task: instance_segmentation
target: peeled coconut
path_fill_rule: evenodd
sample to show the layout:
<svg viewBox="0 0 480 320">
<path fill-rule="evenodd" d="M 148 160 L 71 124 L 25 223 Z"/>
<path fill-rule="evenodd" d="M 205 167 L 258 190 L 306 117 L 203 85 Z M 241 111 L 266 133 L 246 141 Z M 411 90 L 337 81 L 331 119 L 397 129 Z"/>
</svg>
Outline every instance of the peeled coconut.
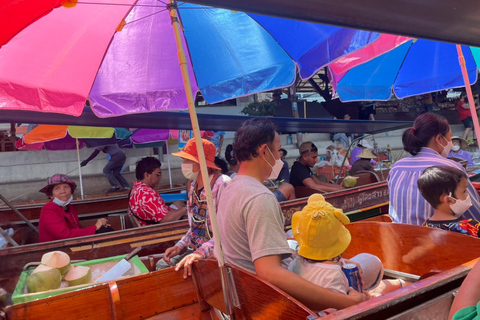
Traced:
<svg viewBox="0 0 480 320">
<path fill-rule="evenodd" d="M 42 264 L 59 270 L 62 276 L 63 276 L 67 273 L 70 268 L 70 263 L 71 261 L 69 255 L 61 251 L 53 251 L 47 253 L 42 256 L 41 263 Z"/>
<path fill-rule="evenodd" d="M 344 178 L 342 183 L 344 187 L 350 188 L 355 186 L 357 182 L 358 177 L 356 177 L 348 176 Z"/>
<path fill-rule="evenodd" d="M 90 282 L 91 280 L 91 269 L 87 266 L 81 266 L 73 265 L 68 272 L 64 277 L 64 281 L 66 281 L 67 282 L 69 287 L 71 286 L 82 285 Z"/>
<path fill-rule="evenodd" d="M 60 272 L 58 269 L 43 265 L 39 265 L 26 279 L 26 284 L 28 292 L 31 293 L 39 292 L 56 289 L 60 287 L 62 277 Z"/>
</svg>

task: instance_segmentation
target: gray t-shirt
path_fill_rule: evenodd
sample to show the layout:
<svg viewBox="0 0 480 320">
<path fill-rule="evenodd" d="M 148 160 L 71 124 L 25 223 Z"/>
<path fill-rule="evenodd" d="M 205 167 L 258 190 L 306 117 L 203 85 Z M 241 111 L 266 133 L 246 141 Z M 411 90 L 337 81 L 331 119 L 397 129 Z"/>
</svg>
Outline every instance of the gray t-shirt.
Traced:
<svg viewBox="0 0 480 320">
<path fill-rule="evenodd" d="M 245 175 L 237 175 L 224 190 L 221 196 L 218 207 L 218 221 L 222 247 L 226 262 L 255 274 L 254 261 L 259 258 L 271 255 L 282 255 L 282 258 L 287 258 L 292 252 L 288 245 L 284 231 L 284 218 L 279 204 L 272 192 L 256 179 Z"/>
</svg>

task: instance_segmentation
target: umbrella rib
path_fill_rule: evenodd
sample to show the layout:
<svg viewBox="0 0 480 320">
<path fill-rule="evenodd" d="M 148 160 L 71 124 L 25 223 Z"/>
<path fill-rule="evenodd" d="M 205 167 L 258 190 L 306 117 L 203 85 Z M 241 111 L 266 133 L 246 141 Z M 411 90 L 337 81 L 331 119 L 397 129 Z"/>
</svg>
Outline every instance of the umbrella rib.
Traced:
<svg viewBox="0 0 480 320">
<path fill-rule="evenodd" d="M 100 5 L 117 6 L 133 6 L 130 4 L 110 3 L 92 2 L 80 1 L 76 3 L 79 4 L 96 5 Z M 147 5 L 137 4 L 134 6 L 141 7 L 164 7 L 161 5 Z"/>
<path fill-rule="evenodd" d="M 128 25 L 132 23 L 137 22 L 144 19 L 155 15 L 165 11 L 169 9 L 163 9 L 165 10 L 161 10 L 148 15 L 135 20 L 130 21 L 124 25 Z"/>
</svg>

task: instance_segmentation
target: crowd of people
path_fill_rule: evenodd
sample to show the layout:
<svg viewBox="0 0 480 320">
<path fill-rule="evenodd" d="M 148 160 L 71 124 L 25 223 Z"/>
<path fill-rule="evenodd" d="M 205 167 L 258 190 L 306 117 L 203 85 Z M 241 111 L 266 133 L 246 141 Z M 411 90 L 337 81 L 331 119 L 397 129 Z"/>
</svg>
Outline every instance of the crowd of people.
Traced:
<svg viewBox="0 0 480 320">
<path fill-rule="evenodd" d="M 330 308 L 340 309 L 404 286 L 406 282 L 390 280 L 381 284 L 382 265 L 378 257 L 362 254 L 347 261 L 341 257 L 352 239 L 344 225 L 350 221 L 343 211 L 327 203 L 321 194 L 312 195 L 304 209 L 294 214 L 292 220 L 293 237 L 298 241 L 298 252 L 294 259 L 284 231 L 284 219 L 279 202 L 295 199 L 295 187 L 306 187 L 321 193 L 343 190 L 342 186 L 322 179 L 311 171 L 318 161 L 318 149 L 312 141 L 306 141 L 299 146 L 299 156 L 290 169 L 286 160 L 287 150 L 281 148 L 280 138 L 271 119 L 249 119 L 236 131 L 233 144 L 226 145 L 224 157 L 219 157 L 225 132 L 218 133 L 218 145 L 205 139 L 201 141 L 208 170 L 208 179 L 214 207 L 217 213 L 222 249 L 226 262 L 252 273 L 283 290 L 313 310 L 319 311 Z M 404 223 L 452 231 L 476 237 L 480 228 L 480 198 L 460 163 L 448 158 L 461 158 L 473 165 L 472 157 L 465 151 L 467 144 L 464 138 L 453 136 L 448 121 L 435 113 L 427 112 L 417 117 L 412 127 L 404 131 L 402 138 L 403 148 L 411 155 L 396 162 L 391 169 L 387 180 L 390 200 L 389 215 L 394 223 Z M 161 162 L 153 157 L 144 157 L 136 163 L 136 180 L 130 192 L 128 213 L 137 220 L 139 226 L 163 223 L 187 217 L 190 228 L 180 241 L 166 250 L 156 266 L 157 270 L 172 267 L 178 271 L 183 268 L 185 278 L 191 275 L 193 262 L 213 256 L 215 243 L 195 138 L 189 140 L 181 152 L 172 153 L 183 160 L 181 171 L 187 181 L 187 201 L 166 205 L 156 190 L 162 176 Z M 43 208 L 39 223 L 40 242 L 94 234 L 112 230 L 106 219 L 98 219 L 94 225 L 81 229 L 77 213 L 71 203 L 76 184 L 65 175 L 57 174 L 47 180 L 47 184 L 41 191 L 51 199 Z M 373 148 L 366 139 L 360 139 L 351 153 L 351 175 L 364 171 L 374 171 Z M 342 268 L 346 263 L 353 263 L 366 270 L 364 276 L 364 288 L 370 295 L 353 290 L 349 285 Z M 114 188 L 129 188 L 122 180 L 117 166 L 109 165 L 104 171 Z M 328 148 L 330 159 L 339 155 L 338 145 L 342 143 L 343 135 L 337 145 Z M 478 299 L 468 304 L 458 303 L 453 305 L 459 310 L 476 304 Z M 97 150 L 81 165 L 85 165 L 101 151 Z M 266 181 L 274 182 L 276 188 L 272 190 L 265 185 Z M 425 97 L 425 109 L 431 108 Z M 470 276 L 478 282 L 479 275 Z M 479 273 L 476 266 L 472 272 Z M 473 288 L 461 291 L 471 292 Z"/>
</svg>

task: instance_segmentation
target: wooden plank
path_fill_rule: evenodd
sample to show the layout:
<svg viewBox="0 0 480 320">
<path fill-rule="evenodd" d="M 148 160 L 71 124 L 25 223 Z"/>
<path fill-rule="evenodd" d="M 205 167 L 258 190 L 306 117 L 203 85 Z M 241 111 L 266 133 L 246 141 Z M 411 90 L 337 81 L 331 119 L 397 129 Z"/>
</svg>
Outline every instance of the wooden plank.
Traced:
<svg viewBox="0 0 480 320">
<path fill-rule="evenodd" d="M 80 319 L 88 319 L 109 320 L 115 318 L 110 306 L 111 302 L 110 297 L 110 290 L 108 284 L 104 284 L 85 290 L 80 290 L 48 298 L 10 306 L 6 308 L 7 319 L 12 320 L 23 320 L 42 319 L 57 320 Z"/>
<path fill-rule="evenodd" d="M 373 184 L 324 194 L 325 199 L 335 207 L 340 208 L 345 212 L 349 212 L 359 210 L 366 207 L 374 206 L 381 203 L 385 203 L 389 201 L 388 187 L 386 181 Z M 303 209 L 307 202 L 308 198 L 302 198 L 283 202 L 281 206 L 285 219 L 285 225 L 288 226 L 291 224 L 291 219 L 294 213 Z"/>
<path fill-rule="evenodd" d="M 343 256 L 348 258 L 360 253 L 365 252 L 373 254 L 380 258 L 383 263 L 384 268 L 417 275 L 422 275 L 432 271 L 441 271 L 450 269 L 477 258 L 480 256 L 480 239 L 448 231 L 404 224 L 395 224 L 383 222 L 356 222 L 346 226 L 352 235 L 352 241 Z"/>
<path fill-rule="evenodd" d="M 197 305 L 198 301 L 191 277 L 185 280 L 182 272 L 175 272 L 173 268 L 163 270 L 154 272 L 117 281 L 118 290 L 122 299 L 122 316 L 124 320 L 135 319 L 142 319 L 190 305 Z"/>
</svg>

